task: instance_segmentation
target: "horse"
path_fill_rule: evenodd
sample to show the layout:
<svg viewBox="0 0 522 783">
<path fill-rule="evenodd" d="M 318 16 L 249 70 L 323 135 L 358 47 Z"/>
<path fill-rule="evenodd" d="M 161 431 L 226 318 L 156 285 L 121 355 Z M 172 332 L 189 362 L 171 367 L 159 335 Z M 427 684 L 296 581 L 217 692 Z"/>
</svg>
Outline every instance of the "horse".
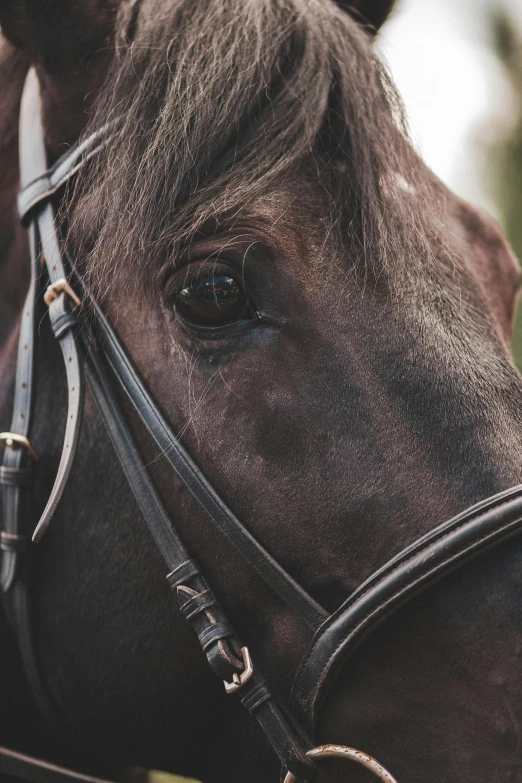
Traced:
<svg viewBox="0 0 522 783">
<path fill-rule="evenodd" d="M 161 0 L 4 0 L 0 6 L 1 46 L 0 430 L 10 430 L 17 373 L 17 347 L 29 282 L 31 241 L 16 208 L 20 179 L 18 118 L 28 71 L 37 82 L 48 165 L 108 125 L 111 136 L 52 199 L 64 248 L 97 306 L 82 305 L 88 324 L 99 306 L 179 441 L 250 533 L 308 595 L 317 615 L 323 618 L 421 539 L 430 541 L 441 522 L 522 482 L 522 383 L 508 348 L 520 275 L 515 258 L 493 220 L 449 191 L 425 165 L 410 142 L 400 98 L 373 47 L 378 30 L 392 11 L 393 0 Z M 210 783 L 266 783 L 279 775 L 278 760 L 257 724 L 215 678 L 165 579 L 165 569 L 105 428 L 92 388 L 86 391 L 81 432 L 68 480 L 42 543 L 31 544 L 3 597 L 1 661 L 2 717 L 0 744 L 91 774 L 119 776 L 122 765 L 168 770 Z M 522 541 L 515 535 L 433 583 L 369 632 L 340 670 L 322 707 L 314 741 L 354 746 L 375 758 L 402 783 L 512 781 L 521 778 Z M 146 472 L 189 552 L 193 552 L 232 624 L 283 701 L 291 699 L 292 681 L 313 637 L 311 628 L 210 521 L 123 393 L 116 395 L 144 459 L 133 480 Z M 23 496 L 23 530 L 31 536 L 55 484 L 64 436 L 68 384 L 40 291 L 36 300 L 34 404 L 29 444 L 38 458 Z M 333 761 L 316 765 L 316 781 L 369 781 L 370 770 Z M 16 622 L 20 610 L 30 614 L 30 645 Z M 50 304 L 64 287 L 51 278 Z M 7 456 L 18 447 L 12 438 L 4 443 Z M 44 273 L 36 259 L 36 288 Z"/>
</svg>

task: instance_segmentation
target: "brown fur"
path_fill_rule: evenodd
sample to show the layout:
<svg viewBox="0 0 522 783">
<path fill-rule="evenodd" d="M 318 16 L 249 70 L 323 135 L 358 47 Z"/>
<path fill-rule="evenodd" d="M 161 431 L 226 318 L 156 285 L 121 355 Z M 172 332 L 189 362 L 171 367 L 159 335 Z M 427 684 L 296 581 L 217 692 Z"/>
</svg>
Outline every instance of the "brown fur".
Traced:
<svg viewBox="0 0 522 783">
<path fill-rule="evenodd" d="M 113 31 L 113 6 L 88 0 L 71 10 L 48 0 L 41 11 L 13 0 L 0 7 L 2 25 L 40 68 L 50 155 L 72 140 L 91 106 L 90 127 L 115 116 L 122 120 L 120 136 L 76 189 L 74 215 L 64 201 L 62 212 L 72 222 L 71 247 L 104 298 L 105 309 L 162 409 L 222 496 L 282 564 L 323 604 L 333 609 L 368 575 L 404 546 L 469 504 L 522 480 L 522 386 L 507 345 L 519 276 L 513 258 L 494 224 L 445 190 L 410 148 L 397 97 L 373 52 L 369 30 L 327 0 L 216 0 L 124 3 Z M 212 678 L 193 637 L 173 608 L 157 553 L 136 510 L 92 401 L 87 399 L 80 450 L 65 498 L 35 559 L 33 604 L 38 655 L 44 678 L 65 724 L 101 757 L 199 775 L 206 783 L 265 782 L 278 776 L 273 755 L 252 723 Z M 520 554 L 518 539 L 437 587 L 374 634 L 343 673 L 321 719 L 320 739 L 357 745 L 379 757 L 403 783 L 503 783 L 517 779 L 522 763 L 518 739 L 522 717 Z M 283 696 L 308 642 L 308 633 L 214 531 L 133 421 L 157 485 L 189 549 L 197 555 L 235 625 Z M 244 281 L 260 315 L 256 323 L 204 340 L 178 318 L 169 293 L 206 257 L 226 265 Z M 46 500 L 59 452 L 64 403 L 59 357 L 44 319 L 39 346 L 34 443 L 41 455 L 33 511 Z M 2 346 L 1 427 L 8 427 L 16 329 L 14 309 L 6 311 Z M 6 279 L 27 263 L 24 245 L 8 245 L 0 260 Z M 359 14 L 376 26 L 385 16 L 381 2 L 358 3 Z M 19 91 L 5 99 L 11 140 Z M 13 186 L 5 202 L 11 205 L 3 236 L 15 231 Z M 48 40 L 66 49 L 52 57 L 60 72 L 49 70 Z M 13 152 L 4 156 L 10 184 L 17 180 Z M 332 767 L 323 780 L 346 780 L 347 769 Z M 86 65 L 97 46 L 103 49 L 94 76 Z M 38 732 L 14 734 L 30 750 Z M 99 86 L 110 58 L 106 42 L 115 53 L 104 88 Z"/>
</svg>

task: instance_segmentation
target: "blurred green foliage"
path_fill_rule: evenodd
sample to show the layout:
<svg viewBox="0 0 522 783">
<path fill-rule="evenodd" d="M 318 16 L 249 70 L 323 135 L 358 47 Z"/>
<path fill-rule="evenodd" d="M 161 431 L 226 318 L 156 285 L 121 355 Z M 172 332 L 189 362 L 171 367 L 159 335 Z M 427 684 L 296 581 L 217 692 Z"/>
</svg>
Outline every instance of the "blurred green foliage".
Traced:
<svg viewBox="0 0 522 783">
<path fill-rule="evenodd" d="M 148 775 L 148 783 L 200 783 L 192 778 L 181 777 L 164 772 L 156 771 L 150 771 Z"/>
<path fill-rule="evenodd" d="M 514 109 L 515 121 L 509 133 L 498 140 L 492 148 L 490 154 L 490 161 L 492 165 L 493 193 L 500 210 L 502 226 L 518 258 L 522 260 L 522 34 L 507 10 L 495 5 L 492 15 L 492 29 L 494 45 L 497 55 L 504 67 L 512 86 L 512 91 L 515 103 Z M 513 339 L 513 354 L 518 367 L 522 370 L 522 306 L 519 305 Z"/>
</svg>

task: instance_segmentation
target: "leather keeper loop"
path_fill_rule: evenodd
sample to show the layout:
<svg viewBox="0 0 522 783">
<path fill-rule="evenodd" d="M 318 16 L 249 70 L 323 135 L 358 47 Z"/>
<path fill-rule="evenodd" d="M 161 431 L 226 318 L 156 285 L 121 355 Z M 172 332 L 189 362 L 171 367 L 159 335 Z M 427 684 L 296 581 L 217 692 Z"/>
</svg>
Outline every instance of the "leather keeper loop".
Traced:
<svg viewBox="0 0 522 783">
<path fill-rule="evenodd" d="M 21 221 L 24 225 L 27 224 L 30 214 L 35 206 L 41 202 L 42 198 L 46 196 L 52 188 L 51 181 L 48 172 L 45 173 L 26 185 L 19 193 L 17 199 L 17 205 Z"/>
<path fill-rule="evenodd" d="M 172 588 L 176 588 L 195 576 L 199 575 L 201 573 L 196 560 L 190 559 L 184 562 L 168 574 L 166 578 L 169 584 Z"/>
<path fill-rule="evenodd" d="M 0 485 L 10 487 L 21 487 L 29 484 L 32 476 L 32 470 L 30 466 L 22 468 L 0 466 Z"/>
<path fill-rule="evenodd" d="M 0 531 L 0 549 L 9 552 L 23 552 L 27 547 L 29 537 L 20 535 L 8 533 L 4 531 Z"/>
<path fill-rule="evenodd" d="M 72 312 L 64 312 L 56 318 L 51 317 L 51 324 L 53 332 L 56 338 L 59 339 L 76 325 L 76 318 Z"/>
<path fill-rule="evenodd" d="M 186 620 L 189 621 L 198 614 L 208 608 L 216 604 L 216 598 L 210 590 L 206 590 L 190 599 L 184 603 L 180 604 L 180 608 Z"/>
<path fill-rule="evenodd" d="M 219 640 L 234 637 L 234 633 L 228 624 L 217 624 L 206 628 L 197 635 L 202 648 L 205 651 Z"/>
<path fill-rule="evenodd" d="M 254 687 L 248 694 L 241 699 L 242 704 L 250 713 L 254 713 L 258 709 L 266 702 L 274 697 L 274 695 L 270 689 L 269 685 L 265 682 L 262 682 Z"/>
</svg>

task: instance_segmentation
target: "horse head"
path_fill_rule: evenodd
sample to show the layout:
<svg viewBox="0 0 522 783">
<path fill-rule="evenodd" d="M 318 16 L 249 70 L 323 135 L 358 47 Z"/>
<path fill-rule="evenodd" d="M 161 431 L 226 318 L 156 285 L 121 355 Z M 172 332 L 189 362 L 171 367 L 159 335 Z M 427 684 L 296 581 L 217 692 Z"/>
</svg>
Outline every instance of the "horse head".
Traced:
<svg viewBox="0 0 522 783">
<path fill-rule="evenodd" d="M 110 140 L 78 174 L 58 203 L 65 245 L 168 423 L 227 506 L 326 614 L 332 612 L 389 559 L 465 508 L 520 482 L 522 385 L 508 350 L 519 276 L 513 256 L 492 220 L 456 197 L 429 171 L 411 145 L 399 98 L 373 47 L 375 33 L 392 9 L 390 1 L 248 0 L 102 2 L 22 4 L 13 0 L 0 9 L 1 28 L 10 42 L 1 70 L 11 79 L 3 129 L 5 168 L 2 280 L 10 281 L 2 323 L 4 383 L 0 412 L 9 427 L 19 316 L 27 282 L 27 241 L 14 213 L 18 171 L 14 147 L 22 84 L 30 63 L 39 77 L 44 134 L 51 162 L 79 138 L 112 122 Z M 32 557 L 30 600 L 38 674 L 60 721 L 82 744 L 118 761 L 197 775 L 207 782 L 276 779 L 277 764 L 259 731 L 210 673 L 195 636 L 172 601 L 160 558 L 126 482 L 91 394 L 87 393 L 74 467 L 50 528 Z M 510 780 L 519 768 L 518 725 L 522 708 L 519 543 L 515 538 L 438 583 L 372 632 L 339 673 L 321 712 L 317 740 L 355 745 L 378 757 L 402 781 Z M 230 619 L 281 696 L 288 700 L 294 676 L 313 632 L 212 525 L 125 399 L 121 402 L 158 493 L 189 551 L 195 554 Z M 26 516 L 33 528 L 52 487 L 63 440 L 65 384 L 58 350 L 45 317 L 39 327 L 32 443 L 40 458 Z M 347 770 L 324 767 L 317 780 L 343 780 Z M 355 768 L 353 781 L 368 779 Z"/>
</svg>

